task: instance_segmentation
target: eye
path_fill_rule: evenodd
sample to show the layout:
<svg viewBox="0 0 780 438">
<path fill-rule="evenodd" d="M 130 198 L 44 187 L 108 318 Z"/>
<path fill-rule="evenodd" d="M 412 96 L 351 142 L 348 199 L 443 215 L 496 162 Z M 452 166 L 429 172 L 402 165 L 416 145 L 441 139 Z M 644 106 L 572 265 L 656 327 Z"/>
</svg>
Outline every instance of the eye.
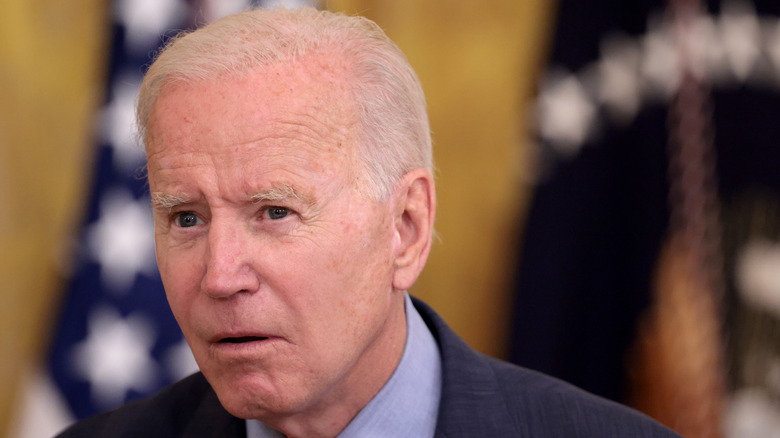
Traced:
<svg viewBox="0 0 780 438">
<path fill-rule="evenodd" d="M 269 218 L 273 220 L 277 220 L 281 219 L 285 217 L 289 214 L 289 209 L 282 207 L 277 207 L 273 206 L 266 210 Z"/>
<path fill-rule="evenodd" d="M 183 228 L 192 227 L 198 224 L 198 218 L 196 214 L 192 212 L 182 212 L 176 216 L 176 221 L 179 226 Z"/>
</svg>

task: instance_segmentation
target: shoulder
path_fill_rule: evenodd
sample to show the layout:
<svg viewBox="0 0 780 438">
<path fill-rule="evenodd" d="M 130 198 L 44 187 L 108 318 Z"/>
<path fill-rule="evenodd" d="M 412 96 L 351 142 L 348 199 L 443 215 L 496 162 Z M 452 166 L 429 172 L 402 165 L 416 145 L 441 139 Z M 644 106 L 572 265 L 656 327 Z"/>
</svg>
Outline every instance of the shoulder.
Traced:
<svg viewBox="0 0 780 438">
<path fill-rule="evenodd" d="M 229 424 L 234 428 L 243 426 L 242 422 L 229 414 L 221 407 L 213 391 L 203 376 L 197 373 L 170 386 L 151 397 L 130 402 L 114 410 L 96 415 L 75 424 L 60 434 L 61 438 L 102 436 L 123 437 L 158 437 L 207 436 L 196 425 L 207 417 L 218 425 L 223 426 Z"/>
<path fill-rule="evenodd" d="M 453 332 L 435 312 L 419 300 L 415 300 L 415 306 L 436 338 L 442 357 L 442 396 L 437 427 L 437 436 L 453 438 L 478 435 L 500 437 L 571 437 L 677 437 L 674 433 L 643 414 L 626 407 L 591 394 L 555 378 L 487 356 L 472 349 Z"/>
<path fill-rule="evenodd" d="M 626 436 L 639 437 L 674 437 L 679 436 L 644 414 L 622 405 L 587 392 L 570 384 L 532 370 L 525 369 L 493 358 L 484 357 L 494 374 L 508 413 L 513 416 L 519 428 L 532 436 L 543 433 L 547 436 L 565 436 L 622 437 Z"/>
</svg>

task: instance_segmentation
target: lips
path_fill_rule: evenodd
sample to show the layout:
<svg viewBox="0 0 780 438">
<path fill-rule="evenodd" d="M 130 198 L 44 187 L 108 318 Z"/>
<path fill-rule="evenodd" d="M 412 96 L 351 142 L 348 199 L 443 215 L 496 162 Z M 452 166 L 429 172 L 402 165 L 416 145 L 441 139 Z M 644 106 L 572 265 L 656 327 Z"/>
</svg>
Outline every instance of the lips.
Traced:
<svg viewBox="0 0 780 438">
<path fill-rule="evenodd" d="M 218 343 L 239 344 L 251 342 L 261 341 L 269 339 L 268 337 L 260 336 L 240 336 L 236 337 L 226 337 L 219 340 Z"/>
<path fill-rule="evenodd" d="M 210 344 L 223 345 L 238 344 L 242 344 L 261 341 L 266 341 L 275 337 L 271 334 L 264 331 L 246 330 L 232 330 L 228 331 L 224 331 L 216 332 L 207 339 Z"/>
<path fill-rule="evenodd" d="M 277 353 L 282 339 L 265 333 L 243 333 L 230 332 L 228 333 L 221 333 L 209 340 L 208 348 L 210 352 L 209 355 L 222 364 L 237 364 L 249 362 L 255 363 L 259 360 L 265 360 Z"/>
</svg>

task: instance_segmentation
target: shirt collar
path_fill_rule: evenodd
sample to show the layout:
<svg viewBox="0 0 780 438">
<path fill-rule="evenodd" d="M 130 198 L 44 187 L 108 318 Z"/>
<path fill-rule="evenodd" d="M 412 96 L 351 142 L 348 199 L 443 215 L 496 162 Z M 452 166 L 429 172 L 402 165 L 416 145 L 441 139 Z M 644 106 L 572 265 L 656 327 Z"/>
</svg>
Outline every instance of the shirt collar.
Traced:
<svg viewBox="0 0 780 438">
<path fill-rule="evenodd" d="M 425 437 L 433 437 L 435 429 L 441 392 L 441 361 L 439 349 L 432 334 L 412 303 L 410 296 L 406 292 L 405 301 L 407 336 L 403 355 L 399 364 L 389 380 L 376 396 L 368 403 L 338 436 L 340 438 L 356 438 L 368 436 L 379 438 L 404 436 Z M 284 437 L 280 433 L 255 420 L 247 420 L 247 438 L 273 438 Z"/>
</svg>

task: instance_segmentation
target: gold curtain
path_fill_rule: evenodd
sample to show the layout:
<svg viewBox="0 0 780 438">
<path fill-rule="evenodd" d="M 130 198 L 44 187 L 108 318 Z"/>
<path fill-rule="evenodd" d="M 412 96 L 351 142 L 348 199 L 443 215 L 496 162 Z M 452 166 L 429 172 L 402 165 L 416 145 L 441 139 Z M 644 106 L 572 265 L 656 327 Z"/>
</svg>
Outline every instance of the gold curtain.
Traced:
<svg viewBox="0 0 780 438">
<path fill-rule="evenodd" d="M 434 141 L 434 153 L 437 170 L 438 212 L 436 226 L 440 239 L 434 244 L 428 264 L 411 293 L 427 301 L 474 347 L 489 354 L 503 356 L 507 347 L 513 271 L 517 244 L 529 192 L 528 177 L 531 166 L 524 136 L 527 109 L 524 104 L 532 92 L 535 78 L 546 51 L 553 2 L 541 0 L 490 0 L 479 2 L 467 0 L 395 0 L 328 0 L 327 5 L 330 9 L 352 14 L 358 13 L 376 21 L 403 50 L 420 77 L 427 97 Z"/>
<path fill-rule="evenodd" d="M 40 360 L 55 316 L 60 289 L 59 274 L 69 261 L 65 257 L 66 236 L 72 232 L 82 213 L 91 154 L 93 116 L 98 105 L 104 77 L 104 54 L 107 43 L 107 3 L 95 0 L 3 0 L 0 4 L 0 244 L 0 337 L 0 431 L 6 430 L 23 374 Z"/>
</svg>

